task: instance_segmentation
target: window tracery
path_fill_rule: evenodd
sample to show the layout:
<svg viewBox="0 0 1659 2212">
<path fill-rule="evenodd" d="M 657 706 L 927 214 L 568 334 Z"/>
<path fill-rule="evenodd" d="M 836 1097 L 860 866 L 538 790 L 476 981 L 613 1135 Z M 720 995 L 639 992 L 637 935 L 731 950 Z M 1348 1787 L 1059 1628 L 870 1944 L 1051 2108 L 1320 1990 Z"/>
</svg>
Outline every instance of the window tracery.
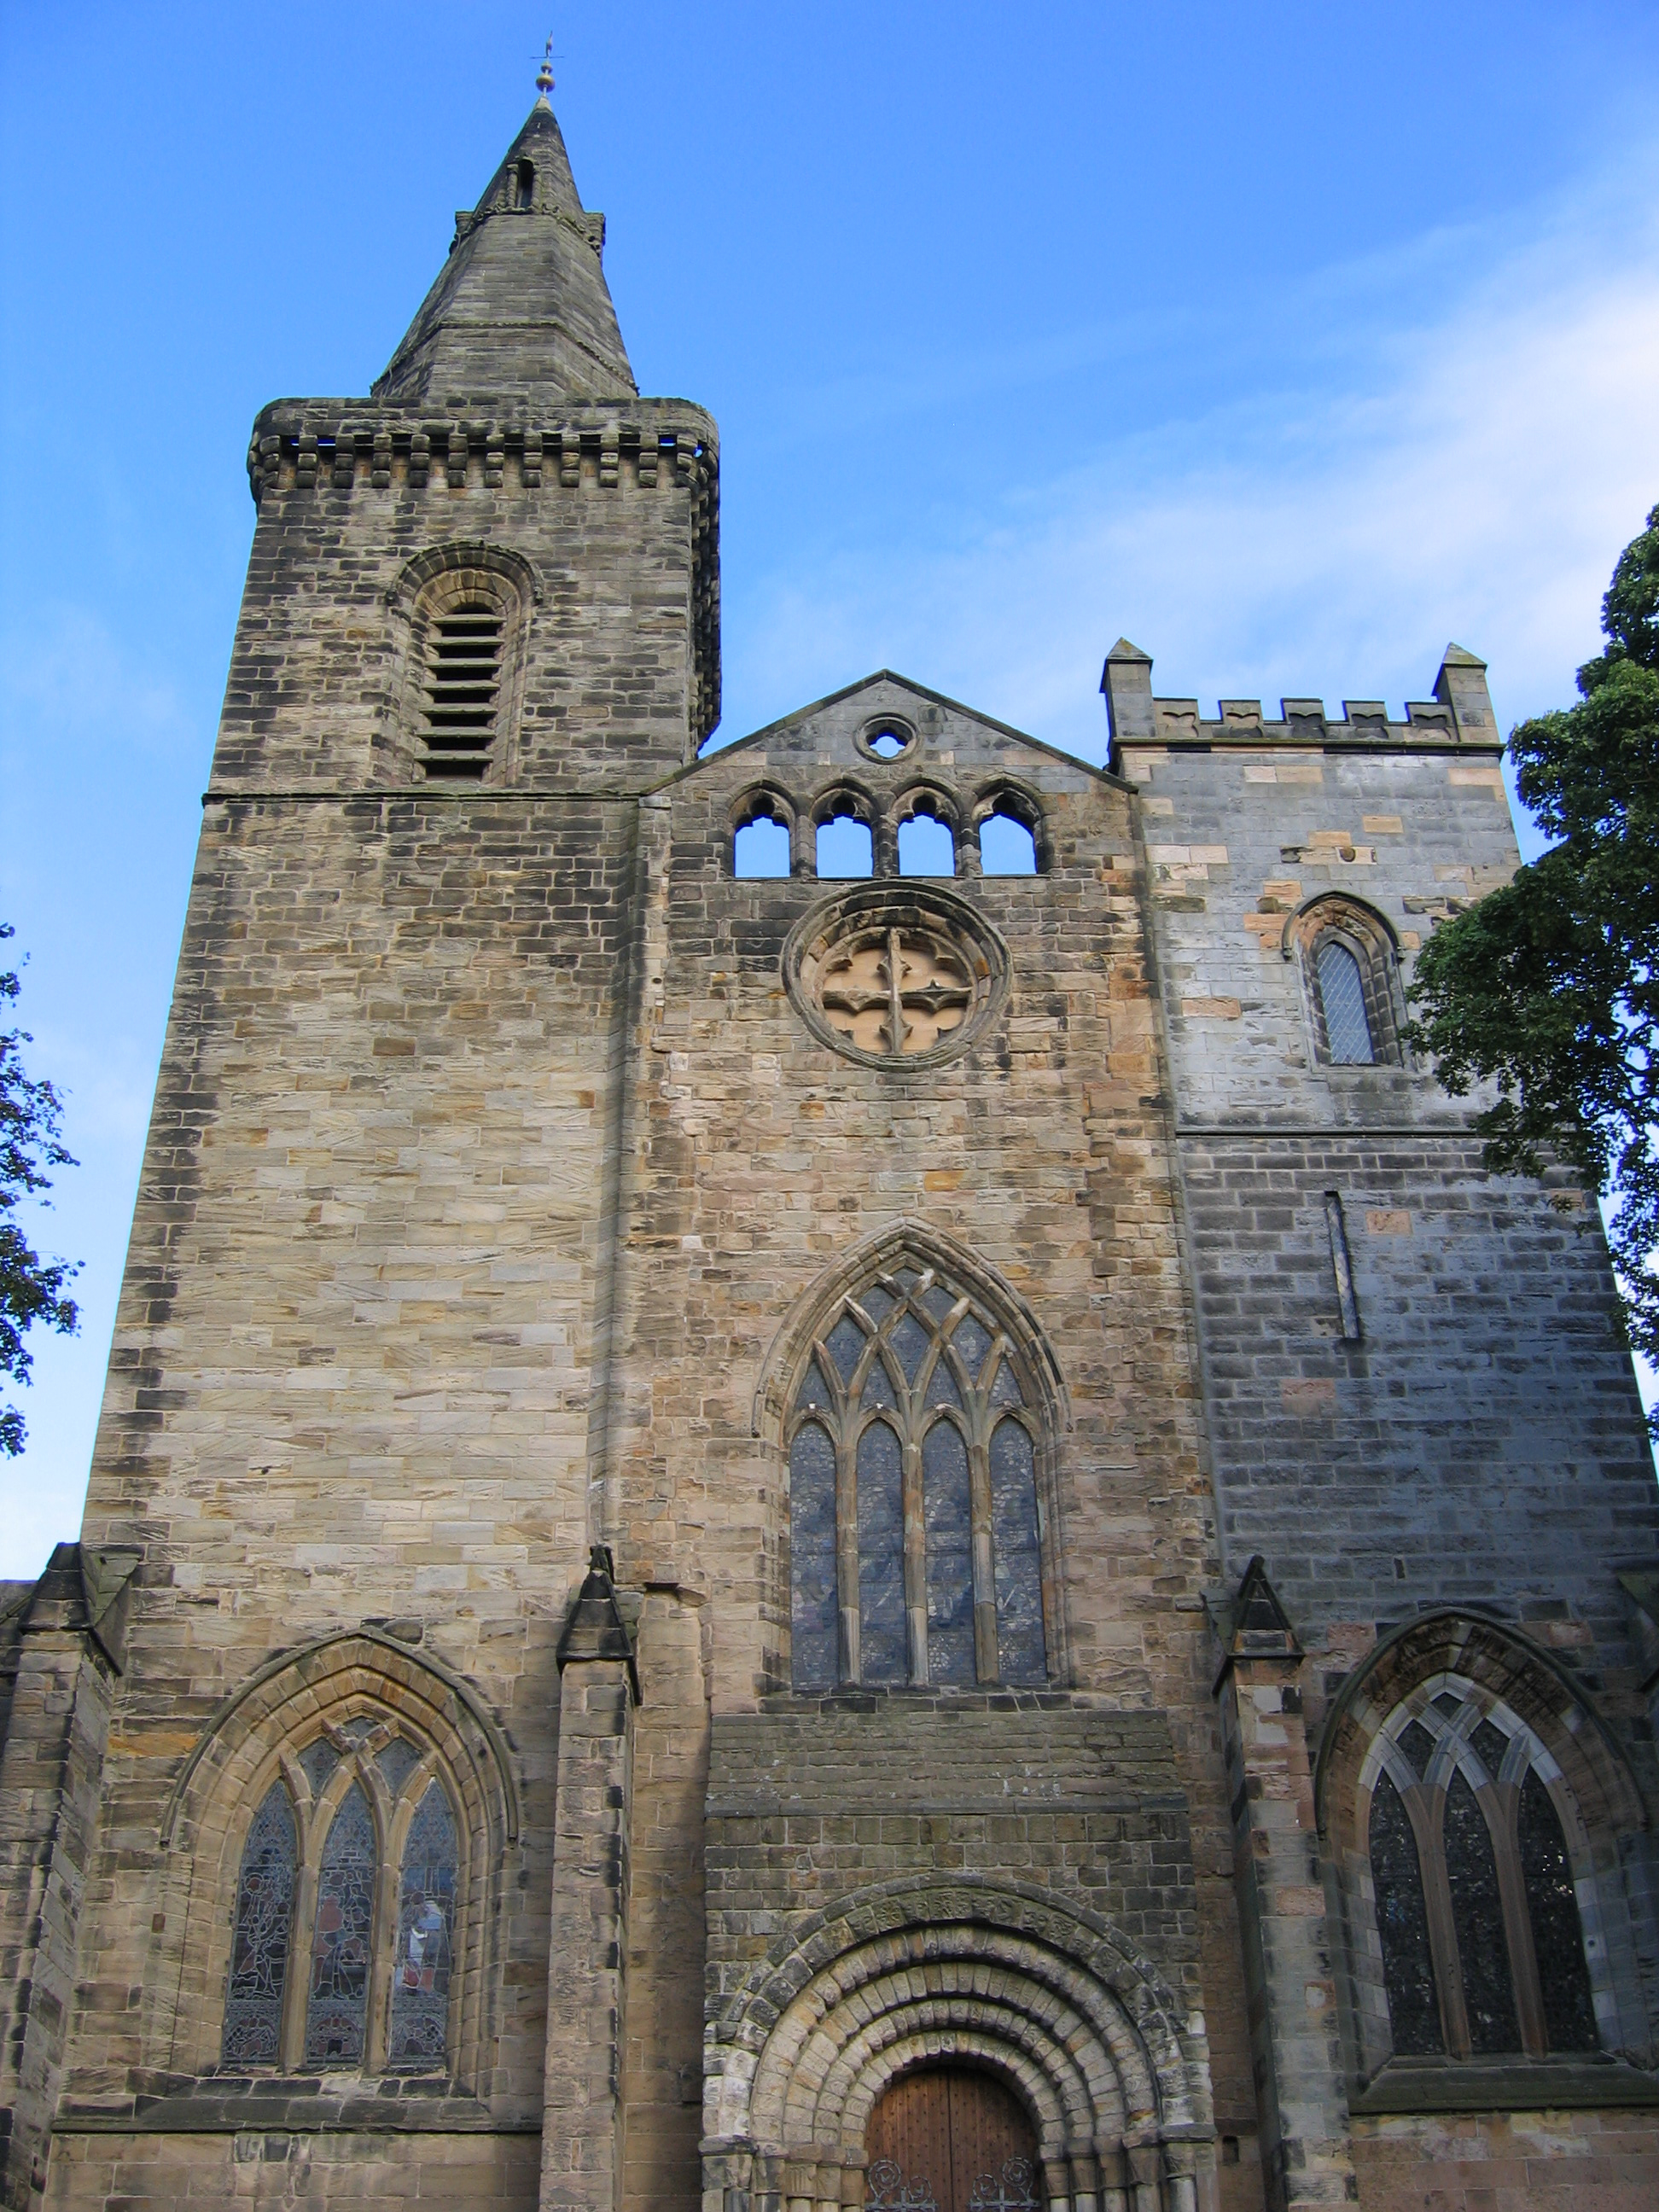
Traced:
<svg viewBox="0 0 1659 2212">
<path fill-rule="evenodd" d="M 445 2056 L 452 1967 L 458 1852 L 453 1817 L 441 1785 L 434 1780 L 428 1784 L 411 1821 L 404 1850 L 392 1993 L 389 2063 L 394 2069 L 441 2065 Z"/>
<path fill-rule="evenodd" d="M 1368 1843 L 1372 1893 L 1393 2050 L 1398 2055 L 1468 2057 L 1594 2052 L 1601 2048 L 1582 1923 L 1560 1815 L 1551 1789 L 1565 1787 L 1547 1752 L 1522 1721 L 1497 1698 L 1457 1680 L 1430 1695 L 1415 1694 L 1385 1722 L 1372 1753 Z"/>
<path fill-rule="evenodd" d="M 310 1980 L 304 2051 L 307 2063 L 346 2066 L 360 2063 L 363 2057 L 373 1928 L 377 1853 L 373 1819 L 361 1784 L 354 1783 L 329 1821 L 323 1852 L 313 1924 Z"/>
<path fill-rule="evenodd" d="M 837 1304 L 812 1346 L 794 1393 L 786 1432 L 791 1480 L 793 1678 L 797 1689 L 828 1689 L 838 1683 L 1039 1683 L 1048 1680 L 1036 1466 L 1041 1420 L 1013 1345 L 991 1313 L 933 1266 L 905 1261 Z"/>
<path fill-rule="evenodd" d="M 373 1715 L 360 1715 L 313 1738 L 268 1787 L 251 1821 L 240 1857 L 220 2058 L 224 2066 L 379 2072 L 441 2070 L 450 2055 L 450 2004 L 461 1857 L 456 1816 L 431 1754 Z"/>
<path fill-rule="evenodd" d="M 1402 1001 L 1394 934 L 1385 920 L 1355 897 L 1328 893 L 1309 902 L 1286 922 L 1282 943 L 1285 957 L 1298 960 L 1314 1059 L 1328 1066 L 1401 1066 L 1404 1064 Z"/>
<path fill-rule="evenodd" d="M 988 878 L 1042 873 L 1048 866 L 1043 813 L 1036 794 L 1017 784 L 1000 782 L 981 792 L 972 810 L 971 824 L 977 839 L 981 875 Z"/>
<path fill-rule="evenodd" d="M 223 2055 L 228 2064 L 276 2063 L 279 2057 L 298 1856 L 295 1821 L 286 1784 L 280 1780 L 271 1784 L 250 1826 L 239 1869 L 233 1949 L 223 2033 Z"/>
</svg>

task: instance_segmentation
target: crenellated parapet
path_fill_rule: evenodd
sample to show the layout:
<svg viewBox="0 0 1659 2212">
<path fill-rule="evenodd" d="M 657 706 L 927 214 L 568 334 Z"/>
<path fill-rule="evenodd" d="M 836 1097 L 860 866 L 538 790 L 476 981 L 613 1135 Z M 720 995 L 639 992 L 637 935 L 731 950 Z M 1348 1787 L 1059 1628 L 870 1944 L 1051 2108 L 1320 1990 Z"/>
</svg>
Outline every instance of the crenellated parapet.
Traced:
<svg viewBox="0 0 1659 2212">
<path fill-rule="evenodd" d="M 1214 717 L 1204 716 L 1197 698 L 1156 697 L 1152 691 L 1152 659 L 1121 638 L 1108 655 L 1100 687 L 1106 698 L 1110 736 L 1109 767 L 1133 775 L 1124 761 L 1148 747 L 1170 750 L 1207 751 L 1229 746 L 1367 752 L 1395 750 L 1419 752 L 1443 748 L 1496 751 L 1503 745 L 1486 682 L 1486 664 L 1455 644 L 1448 646 L 1430 700 L 1405 702 L 1402 720 L 1392 719 L 1382 700 L 1344 699 L 1340 716 L 1328 714 L 1322 698 L 1282 697 L 1276 717 L 1265 714 L 1260 699 L 1220 699 Z"/>
</svg>

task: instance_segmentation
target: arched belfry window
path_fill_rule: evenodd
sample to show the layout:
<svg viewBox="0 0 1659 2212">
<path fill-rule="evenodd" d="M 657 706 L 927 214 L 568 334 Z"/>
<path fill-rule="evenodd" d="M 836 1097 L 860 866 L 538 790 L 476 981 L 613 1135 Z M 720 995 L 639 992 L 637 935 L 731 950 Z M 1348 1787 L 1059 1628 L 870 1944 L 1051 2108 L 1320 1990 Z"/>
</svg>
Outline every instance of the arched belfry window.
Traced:
<svg viewBox="0 0 1659 2212">
<path fill-rule="evenodd" d="M 1034 1376 L 988 1303 L 921 1259 L 900 1261 L 836 1303 L 815 1334 L 791 1397 L 785 1432 L 791 1474 L 793 1677 L 797 1690 L 826 1690 L 838 1684 L 1040 1684 L 1048 1679 L 1037 1463 L 1044 1431 Z"/>
<path fill-rule="evenodd" d="M 1403 1066 L 1403 1006 L 1395 937 L 1385 918 L 1360 901 L 1341 894 L 1327 894 L 1310 900 L 1286 921 L 1282 941 L 1285 957 L 1297 962 L 1315 1062 L 1326 1066 Z"/>
<path fill-rule="evenodd" d="M 465 544 L 436 549 L 412 562 L 392 595 L 406 610 L 407 630 L 398 750 L 402 771 L 421 781 L 453 787 L 504 781 L 514 764 L 529 612 L 538 595 L 527 562 L 500 547 Z"/>
<path fill-rule="evenodd" d="M 1465 1680 L 1443 1678 L 1401 1705 L 1384 1724 L 1365 1763 L 1370 1772 L 1366 1839 L 1391 2049 L 1396 2056 L 1470 2058 L 1595 2053 L 1601 2047 L 1583 1925 L 1561 1809 L 1577 1825 L 1559 1768 L 1528 1728 L 1501 1700 Z"/>
<path fill-rule="evenodd" d="M 454 1811 L 430 1750 L 411 1741 L 390 1721 L 362 1715 L 313 1737 L 264 1792 L 249 1825 L 240 1858 L 221 2050 L 224 2067 L 380 2073 L 446 2071 L 452 2048 L 451 1989 L 461 1850 Z"/>
</svg>

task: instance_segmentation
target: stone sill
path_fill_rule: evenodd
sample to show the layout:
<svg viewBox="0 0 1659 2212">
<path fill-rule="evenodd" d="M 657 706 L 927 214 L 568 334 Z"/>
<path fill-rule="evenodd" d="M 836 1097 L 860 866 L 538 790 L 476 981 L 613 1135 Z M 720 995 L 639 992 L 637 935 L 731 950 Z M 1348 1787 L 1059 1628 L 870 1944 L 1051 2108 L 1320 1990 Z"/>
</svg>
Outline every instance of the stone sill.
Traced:
<svg viewBox="0 0 1659 2212">
<path fill-rule="evenodd" d="M 477 2099 L 454 2092 L 448 2081 L 414 2077 L 354 2078 L 329 2092 L 316 2076 L 235 2076 L 184 2081 L 168 2094 L 136 2095 L 116 2101 L 64 2100 L 53 2130 L 58 2134 L 364 2131 L 376 2133 L 414 2131 L 475 2134 L 540 2134 L 542 2120 L 494 2112 Z"/>
<path fill-rule="evenodd" d="M 1384 2067 L 1364 2088 L 1352 2091 L 1349 2101 L 1352 2116 L 1619 2107 L 1659 2107 L 1659 2077 L 1611 2058 L 1574 2061 L 1515 2059 L 1495 2063 L 1395 2060 Z"/>
</svg>

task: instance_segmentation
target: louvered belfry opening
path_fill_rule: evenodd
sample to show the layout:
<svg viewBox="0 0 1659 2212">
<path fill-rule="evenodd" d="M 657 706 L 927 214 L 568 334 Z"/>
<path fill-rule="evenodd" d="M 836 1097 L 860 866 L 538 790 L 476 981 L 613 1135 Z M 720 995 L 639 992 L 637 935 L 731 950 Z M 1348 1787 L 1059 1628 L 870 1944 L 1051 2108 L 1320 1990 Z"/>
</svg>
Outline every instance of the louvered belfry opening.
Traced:
<svg viewBox="0 0 1659 2212">
<path fill-rule="evenodd" d="M 425 773 L 428 778 L 479 780 L 483 775 L 496 730 L 503 648 L 503 618 L 499 608 L 476 599 L 432 615 L 428 634 L 426 686 Z"/>
</svg>

